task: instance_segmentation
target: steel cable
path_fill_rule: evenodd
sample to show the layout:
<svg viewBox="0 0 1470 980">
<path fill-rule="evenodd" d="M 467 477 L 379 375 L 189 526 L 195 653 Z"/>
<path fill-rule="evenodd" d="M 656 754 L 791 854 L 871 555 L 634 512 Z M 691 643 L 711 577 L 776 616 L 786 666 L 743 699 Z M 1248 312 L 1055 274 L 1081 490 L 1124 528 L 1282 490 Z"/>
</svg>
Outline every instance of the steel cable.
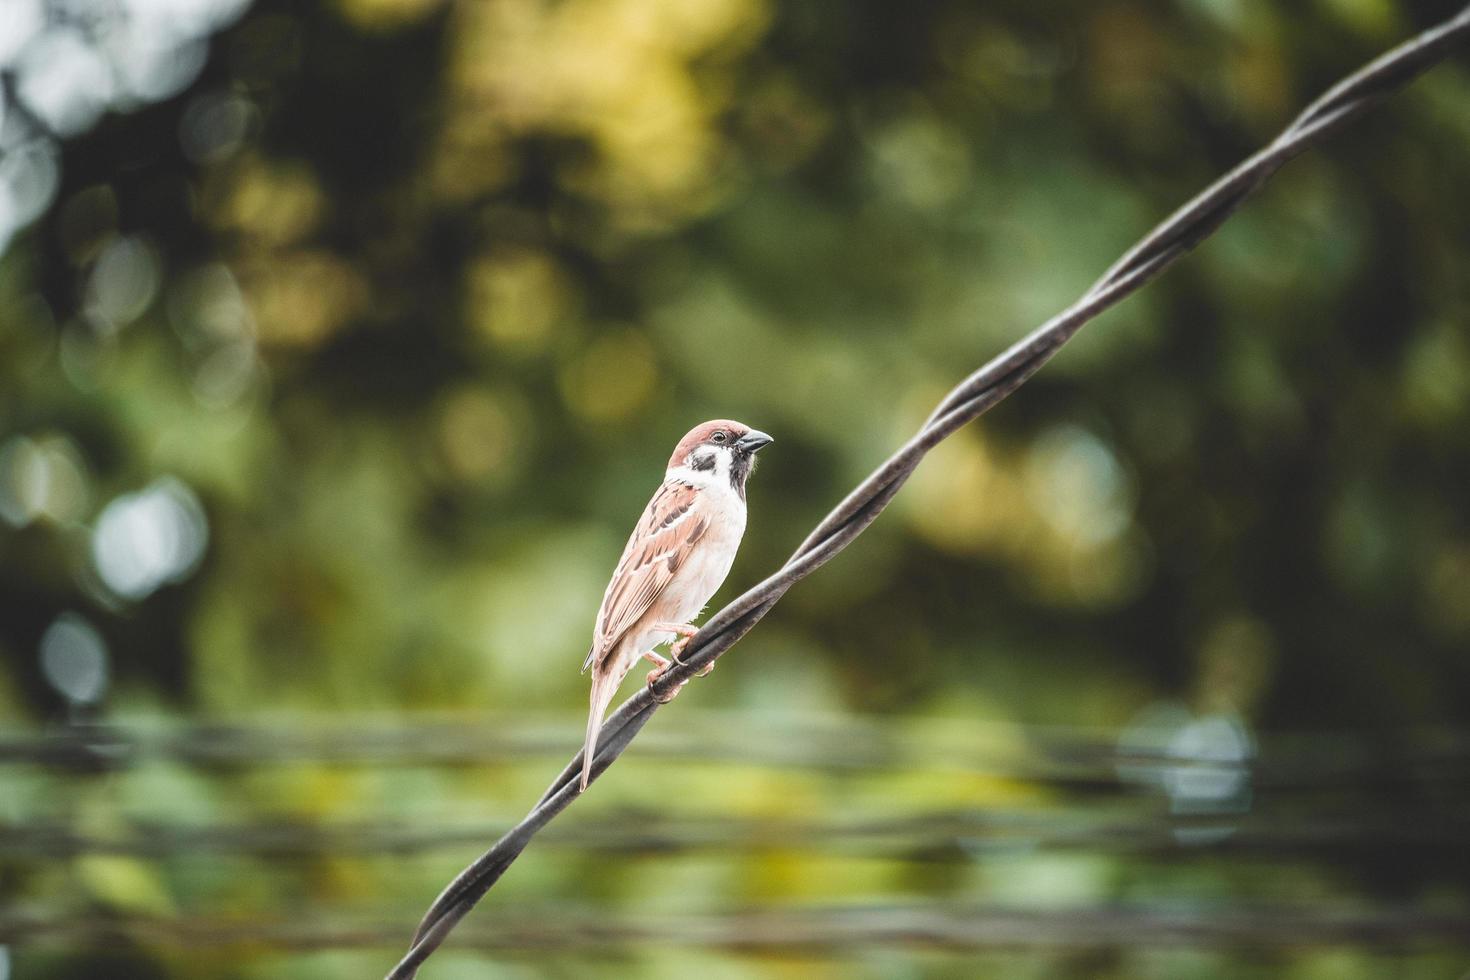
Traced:
<svg viewBox="0 0 1470 980">
<path fill-rule="evenodd" d="M 1275 140 L 1203 191 L 1142 238 L 1075 303 L 963 380 L 944 398 L 922 428 L 857 487 L 817 527 L 778 571 L 716 613 L 689 643 L 681 663 L 625 701 L 603 724 L 592 772 L 594 780 L 622 753 L 667 696 L 739 641 L 793 585 L 835 556 L 873 522 L 911 475 L 924 456 L 940 442 L 1008 396 L 1035 373 L 1087 322 L 1133 293 L 1214 232 L 1286 162 L 1366 111 L 1470 38 L 1470 6 L 1456 16 L 1389 51 L 1332 87 L 1298 116 Z M 579 752 L 551 785 L 532 811 L 449 884 L 428 910 L 415 935 L 412 948 L 388 975 L 388 980 L 408 980 L 521 853 L 534 835 L 578 796 Z"/>
</svg>

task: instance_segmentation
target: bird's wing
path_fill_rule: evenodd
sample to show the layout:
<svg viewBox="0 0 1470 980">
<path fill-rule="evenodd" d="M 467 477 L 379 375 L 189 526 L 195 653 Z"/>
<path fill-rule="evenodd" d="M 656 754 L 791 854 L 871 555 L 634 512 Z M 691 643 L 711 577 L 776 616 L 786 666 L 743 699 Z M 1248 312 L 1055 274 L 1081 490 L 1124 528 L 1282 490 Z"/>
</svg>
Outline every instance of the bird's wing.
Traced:
<svg viewBox="0 0 1470 980">
<path fill-rule="evenodd" d="M 607 589 L 596 622 L 593 644 L 583 669 L 600 662 L 651 607 L 708 528 L 710 519 L 702 490 L 697 486 L 672 480 L 660 486 L 633 532 Z"/>
</svg>

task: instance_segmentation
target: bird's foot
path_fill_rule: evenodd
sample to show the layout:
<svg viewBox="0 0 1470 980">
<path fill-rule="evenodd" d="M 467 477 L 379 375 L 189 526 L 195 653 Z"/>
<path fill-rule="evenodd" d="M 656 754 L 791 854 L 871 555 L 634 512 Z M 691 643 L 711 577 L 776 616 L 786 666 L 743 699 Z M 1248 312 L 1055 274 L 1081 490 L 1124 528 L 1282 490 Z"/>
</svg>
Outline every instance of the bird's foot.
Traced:
<svg viewBox="0 0 1470 980">
<path fill-rule="evenodd" d="M 680 656 L 694 635 L 698 634 L 698 628 L 690 624 L 668 623 L 654 623 L 654 629 L 675 634 L 678 638 L 671 643 L 669 647 L 670 656 L 674 663 L 683 665 Z"/>
<path fill-rule="evenodd" d="M 665 675 L 672 665 L 665 661 L 664 666 L 656 668 L 647 674 L 647 684 L 651 694 L 658 703 L 666 704 L 674 699 L 687 681 L 681 682 L 664 695 L 660 696 L 654 689 L 655 683 Z"/>
<path fill-rule="evenodd" d="M 698 632 L 699 628 L 691 624 L 666 622 L 656 622 L 652 628 L 656 631 L 673 633 L 685 638 L 692 637 Z"/>
<path fill-rule="evenodd" d="M 670 657 L 666 659 L 651 651 L 644 653 L 643 657 L 657 666 L 647 676 L 647 682 L 651 692 L 655 682 L 674 666 L 685 666 L 680 656 L 687 647 L 692 638 L 699 632 L 698 627 L 689 624 L 661 622 L 653 624 L 655 630 L 676 634 L 677 638 L 669 646 Z M 667 703 L 672 700 L 687 680 L 678 685 L 665 696 L 654 695 L 655 699 L 661 703 Z M 702 677 L 708 675 L 714 666 L 711 661 L 695 675 Z"/>
</svg>

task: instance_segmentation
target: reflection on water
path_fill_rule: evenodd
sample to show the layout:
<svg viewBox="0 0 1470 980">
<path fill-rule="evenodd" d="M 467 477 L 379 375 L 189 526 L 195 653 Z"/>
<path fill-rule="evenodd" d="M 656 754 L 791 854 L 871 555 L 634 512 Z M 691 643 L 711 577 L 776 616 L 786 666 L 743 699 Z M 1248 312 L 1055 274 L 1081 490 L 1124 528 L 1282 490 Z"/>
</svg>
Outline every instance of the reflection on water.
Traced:
<svg viewBox="0 0 1470 980">
<path fill-rule="evenodd" d="M 888 956 L 917 969 L 915 957 L 945 956 L 951 970 L 986 966 L 1003 976 L 1247 975 L 1264 955 L 1283 968 L 1309 970 L 1326 957 L 1400 977 L 1452 975 L 1442 971 L 1470 955 L 1470 860 L 1461 843 L 1470 805 L 1470 737 L 1427 732 L 1395 745 L 1352 736 L 1276 736 L 1256 739 L 1229 716 L 1200 716 L 1159 704 L 1121 733 L 792 719 L 757 724 L 748 718 L 685 712 L 678 726 L 655 724 L 597 788 L 540 836 L 451 944 L 462 956 L 534 955 L 542 968 L 562 957 L 620 950 L 656 974 L 658 959 L 681 949 L 689 968 L 790 961 L 892 976 L 872 965 Z M 30 949 L 107 947 L 124 937 L 144 950 L 228 949 L 252 963 L 297 959 L 303 976 L 372 975 L 383 971 L 422 908 L 450 875 L 520 816 L 570 751 L 577 738 L 574 720 L 468 725 L 451 719 L 406 726 L 76 727 L 50 732 L 0 735 L 0 778 L 15 790 L 0 809 L 0 867 L 25 877 L 83 868 L 0 915 L 0 939 Z M 310 973 L 306 950 L 355 950 L 351 963 L 365 973 Z M 1201 968 L 1189 973 L 1156 972 L 1168 952 L 1189 950 Z M 1102 954 L 1118 971 L 1099 974 L 1087 965 Z M 85 635 L 85 624 L 67 620 L 72 638 Z M 991 961 L 1011 956 L 1014 975 Z"/>
</svg>

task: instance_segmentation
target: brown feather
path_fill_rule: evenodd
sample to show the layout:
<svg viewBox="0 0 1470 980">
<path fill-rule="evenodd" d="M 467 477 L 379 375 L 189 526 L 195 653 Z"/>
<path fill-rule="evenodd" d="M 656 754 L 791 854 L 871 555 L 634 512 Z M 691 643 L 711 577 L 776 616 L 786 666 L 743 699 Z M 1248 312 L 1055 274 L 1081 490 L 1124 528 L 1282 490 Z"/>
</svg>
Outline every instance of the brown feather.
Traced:
<svg viewBox="0 0 1470 980">
<path fill-rule="evenodd" d="M 591 705 L 585 739 L 581 784 L 584 790 L 589 782 L 603 716 L 624 676 L 660 635 L 674 632 L 657 626 L 684 622 L 705 604 L 728 572 L 745 525 L 744 478 L 749 472 L 749 453 L 728 454 L 728 487 L 697 474 L 717 466 L 713 454 L 696 455 L 702 446 L 732 446 L 752 430 L 731 420 L 717 420 L 699 425 L 681 440 L 669 462 L 669 471 L 633 531 L 605 593 L 594 629 L 594 636 L 583 669 L 592 671 Z M 716 534 L 704 541 L 713 524 Z"/>
<path fill-rule="evenodd" d="M 607 590 L 596 623 L 593 648 L 584 667 L 598 668 L 626 634 L 647 612 L 708 527 L 708 518 L 695 513 L 702 490 L 682 481 L 661 485 L 631 535 Z"/>
<path fill-rule="evenodd" d="M 731 443 L 750 431 L 749 427 L 734 420 L 716 419 L 699 425 L 686 434 L 677 445 L 668 462 L 668 468 L 672 469 L 682 465 L 693 450 L 706 442 L 717 430 L 724 430 L 730 433 Z"/>
</svg>

